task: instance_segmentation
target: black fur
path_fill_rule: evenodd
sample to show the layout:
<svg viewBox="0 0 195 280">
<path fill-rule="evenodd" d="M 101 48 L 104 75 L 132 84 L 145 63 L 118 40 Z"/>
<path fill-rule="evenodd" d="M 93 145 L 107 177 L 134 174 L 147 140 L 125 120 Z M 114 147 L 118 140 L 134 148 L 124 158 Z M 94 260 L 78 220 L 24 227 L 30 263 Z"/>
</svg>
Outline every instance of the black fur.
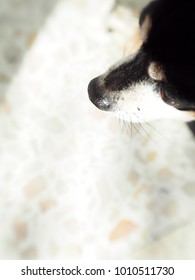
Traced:
<svg viewBox="0 0 195 280">
<path fill-rule="evenodd" d="M 90 100 L 100 109 L 105 110 L 112 110 L 113 106 L 112 103 L 116 103 L 121 91 L 125 90 L 137 83 L 145 81 L 154 85 L 154 89 L 158 90 L 164 102 L 182 111 L 195 111 L 195 29 L 194 25 L 195 5 L 195 0 L 153 0 L 147 7 L 142 10 L 139 21 L 141 27 L 147 15 L 151 21 L 151 27 L 141 47 L 135 56 L 125 62 L 117 67 L 112 68 L 107 72 L 107 76 L 104 75 L 92 80 L 89 85 L 88 90 Z M 162 66 L 166 78 L 161 81 L 157 81 L 149 77 L 148 67 L 152 61 Z"/>
<path fill-rule="evenodd" d="M 149 33 L 148 40 L 143 44 L 143 48 L 148 55 L 155 61 L 160 62 L 163 66 L 167 80 L 167 84 L 173 89 L 168 92 L 174 98 L 180 99 L 181 107 L 182 110 L 191 110 L 195 109 L 195 30 L 194 26 L 195 4 L 195 0 L 176 0 L 178 1 L 170 0 L 155 0 L 144 9 L 140 17 L 140 23 L 142 23 L 146 15 L 149 14 L 152 20 L 152 27 Z"/>
<path fill-rule="evenodd" d="M 106 76 L 105 81 L 105 86 L 108 90 L 113 91 L 119 91 L 124 90 L 133 84 L 143 80 L 151 80 L 147 72 L 148 64 L 149 66 L 149 59 L 147 55 L 144 51 L 140 51 L 138 55 L 134 58 L 134 63 L 130 62 L 132 61 L 126 62 L 117 68 L 112 71 Z M 138 72 L 137 69 L 141 69 Z M 131 75 L 128 74 L 131 73 Z"/>
</svg>

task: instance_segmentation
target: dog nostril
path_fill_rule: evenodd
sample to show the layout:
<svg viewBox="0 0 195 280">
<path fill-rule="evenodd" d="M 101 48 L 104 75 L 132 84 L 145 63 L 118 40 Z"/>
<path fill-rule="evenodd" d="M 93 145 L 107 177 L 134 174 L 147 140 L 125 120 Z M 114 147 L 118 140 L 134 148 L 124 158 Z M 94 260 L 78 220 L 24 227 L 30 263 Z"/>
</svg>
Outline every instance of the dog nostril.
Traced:
<svg viewBox="0 0 195 280">
<path fill-rule="evenodd" d="M 97 77 L 90 81 L 89 85 L 88 86 L 88 93 L 90 101 L 97 107 L 102 110 L 106 110 L 104 111 L 110 110 L 112 103 L 112 102 L 111 98 L 107 95 L 106 94 L 104 89 L 99 84 L 99 77 Z"/>
</svg>

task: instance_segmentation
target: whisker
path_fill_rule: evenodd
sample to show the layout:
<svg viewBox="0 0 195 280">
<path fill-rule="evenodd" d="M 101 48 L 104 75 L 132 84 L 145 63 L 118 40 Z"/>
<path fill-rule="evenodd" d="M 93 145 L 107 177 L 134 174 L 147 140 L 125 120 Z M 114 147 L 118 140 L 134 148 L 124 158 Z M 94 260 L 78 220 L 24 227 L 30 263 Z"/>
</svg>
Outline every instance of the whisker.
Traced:
<svg viewBox="0 0 195 280">
<path fill-rule="evenodd" d="M 116 114 L 117 116 L 119 121 L 119 125 L 121 129 L 121 133 L 125 133 L 124 132 L 128 134 L 130 133 L 130 138 L 132 141 L 133 137 L 137 134 L 139 134 L 143 137 L 145 137 L 146 134 L 150 139 L 152 137 L 149 134 L 140 123 L 133 123 L 131 118 L 132 117 L 124 113 L 118 113 Z M 142 129 L 144 132 L 144 134 L 142 133 L 141 132 Z M 133 128 L 135 131 L 135 133 L 133 133 Z M 139 119 L 137 115 L 135 116 Z"/>
<path fill-rule="evenodd" d="M 151 128 L 159 135 L 165 139 L 170 142 L 170 140 L 166 137 L 167 136 L 162 133 L 151 124 L 147 122 L 144 123 L 149 126 Z"/>
<path fill-rule="evenodd" d="M 154 140 L 150 134 L 146 129 L 146 127 L 145 129 L 143 124 L 142 124 L 142 120 L 144 123 L 144 120 L 140 118 L 136 113 L 135 115 L 141 122 L 139 122 L 139 125 L 142 130 L 145 134 L 151 141 L 157 145 L 158 143 L 155 141 Z"/>
<path fill-rule="evenodd" d="M 132 127 L 135 131 L 134 136 L 138 134 L 142 136 L 142 137 L 146 137 L 141 133 L 140 127 L 141 127 L 140 123 L 135 123 L 131 121 L 131 125 Z"/>
<path fill-rule="evenodd" d="M 158 144 L 152 137 L 149 133 L 144 127 L 140 122 L 140 124 L 141 128 L 150 140 L 157 145 Z"/>
<path fill-rule="evenodd" d="M 158 144 L 152 137 L 145 127 L 144 128 L 144 124 L 145 124 L 152 129 L 157 132 L 162 136 L 160 132 L 153 127 L 150 123 L 146 122 L 138 116 L 139 115 L 134 114 L 138 120 L 140 120 L 141 122 L 135 123 L 132 122 L 131 116 L 128 115 L 124 113 L 118 113 L 114 115 L 117 115 L 119 123 L 119 127 L 121 128 L 121 133 L 125 133 L 130 134 L 130 139 L 131 141 L 136 134 L 140 134 L 142 137 L 146 137 L 147 136 L 153 143 Z M 145 123 L 143 124 L 142 125 L 142 121 Z M 134 129 L 135 133 L 133 131 Z"/>
<path fill-rule="evenodd" d="M 151 141 L 157 145 L 159 143 L 153 139 L 155 138 L 153 137 L 152 136 L 145 126 L 149 126 L 147 127 L 150 128 L 156 133 L 164 139 L 168 140 L 166 141 L 171 141 L 163 134 L 150 123 L 146 121 L 135 113 L 134 112 L 135 117 L 140 121 L 137 123 L 132 122 L 131 116 L 126 113 L 123 113 L 119 112 L 114 114 L 117 116 L 119 124 L 119 127 L 121 131 L 121 133 L 125 133 L 124 132 L 130 135 L 130 139 L 132 140 L 135 135 L 139 134 L 143 137 L 145 137 L 147 136 Z"/>
<path fill-rule="evenodd" d="M 130 116 L 129 115 L 129 120 L 126 121 L 128 125 L 128 126 L 130 129 L 130 142 L 132 142 L 133 136 L 133 124 Z M 126 117 L 126 119 L 127 119 L 127 118 Z"/>
<path fill-rule="evenodd" d="M 123 125 L 122 120 L 118 114 L 117 115 L 118 120 L 120 131 L 121 129 L 121 133 L 122 133 Z"/>
<path fill-rule="evenodd" d="M 170 140 L 163 134 L 151 124 L 143 119 L 144 118 L 141 118 L 137 115 L 135 114 L 137 118 L 139 118 L 142 122 L 143 123 L 142 127 L 143 129 L 144 125 L 147 125 L 149 126 L 147 127 L 149 127 L 155 131 L 159 136 L 163 137 L 163 139 L 165 139 L 170 142 Z"/>
<path fill-rule="evenodd" d="M 121 133 L 123 133 L 124 132 L 126 128 L 124 115 L 120 113 L 118 113 L 116 114 L 118 119 L 119 119 L 120 129 L 121 127 Z"/>
<path fill-rule="evenodd" d="M 123 116 L 123 120 L 126 131 L 126 133 L 129 133 L 129 122 L 127 120 L 126 116 Z M 131 122 L 130 121 L 130 123 L 131 123 Z"/>
<path fill-rule="evenodd" d="M 148 136 L 146 132 L 146 130 L 145 132 L 140 122 L 136 124 L 140 125 L 139 126 L 139 128 L 137 128 L 138 133 L 144 138 L 146 137 L 146 134 Z M 144 134 L 142 132 L 143 130 Z"/>
<path fill-rule="evenodd" d="M 139 127 L 141 126 L 138 127 L 139 123 L 133 123 L 132 121 L 132 125 L 134 129 L 136 132 L 134 135 L 140 134 L 141 135 Z"/>
<path fill-rule="evenodd" d="M 132 121 L 131 116 L 127 116 L 129 117 L 125 119 L 129 119 L 127 120 L 130 130 L 130 136 L 132 141 L 133 137 L 134 136 L 136 135 L 133 133 L 133 129 L 135 129 L 137 133 L 138 131 L 136 129 L 134 123 Z"/>
<path fill-rule="evenodd" d="M 131 120 L 130 122 L 130 138 L 132 141 L 133 133 L 132 135 L 133 131 L 133 125 Z"/>
<path fill-rule="evenodd" d="M 131 120 L 130 116 L 126 115 L 128 114 L 122 113 L 124 114 L 118 113 L 117 115 L 119 119 L 120 124 L 122 124 L 122 128 L 121 132 L 123 133 L 124 132 L 128 134 L 129 134 L 130 131 L 130 138 L 132 141 L 133 135 L 133 124 Z"/>
</svg>

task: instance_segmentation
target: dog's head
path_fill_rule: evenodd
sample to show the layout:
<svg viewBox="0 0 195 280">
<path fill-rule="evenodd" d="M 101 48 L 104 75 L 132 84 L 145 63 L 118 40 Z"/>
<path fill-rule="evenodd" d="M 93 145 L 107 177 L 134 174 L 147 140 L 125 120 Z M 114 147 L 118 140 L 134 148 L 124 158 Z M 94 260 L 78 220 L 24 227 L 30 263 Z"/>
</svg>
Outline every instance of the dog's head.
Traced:
<svg viewBox="0 0 195 280">
<path fill-rule="evenodd" d="M 143 122 L 161 118 L 175 118 L 182 119 L 187 121 L 195 118 L 195 41 L 194 18 L 195 5 L 194 0 L 177 1 L 171 0 L 155 0 L 150 3 L 142 12 L 139 19 L 142 42 L 140 49 L 134 54 L 120 61 L 108 69 L 105 73 L 91 81 L 88 87 L 89 98 L 99 109 L 113 112 L 120 117 L 128 121 L 137 122 Z"/>
</svg>

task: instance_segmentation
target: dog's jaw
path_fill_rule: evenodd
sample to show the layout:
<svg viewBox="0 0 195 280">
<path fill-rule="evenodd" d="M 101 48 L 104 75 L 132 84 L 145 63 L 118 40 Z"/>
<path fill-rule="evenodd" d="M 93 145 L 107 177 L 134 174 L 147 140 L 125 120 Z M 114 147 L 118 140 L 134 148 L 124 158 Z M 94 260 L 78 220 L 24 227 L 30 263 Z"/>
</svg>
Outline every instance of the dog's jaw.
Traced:
<svg viewBox="0 0 195 280">
<path fill-rule="evenodd" d="M 185 121 L 189 121 L 192 120 L 192 114 L 182 111 L 180 111 L 162 101 L 160 94 L 157 90 L 154 84 L 149 83 L 143 82 L 132 86 L 131 90 L 124 91 L 119 93 L 120 97 L 115 105 L 112 109 L 112 112 L 117 116 L 128 122 L 149 122 L 154 120 L 166 118 L 173 119 L 177 119 Z"/>
</svg>

